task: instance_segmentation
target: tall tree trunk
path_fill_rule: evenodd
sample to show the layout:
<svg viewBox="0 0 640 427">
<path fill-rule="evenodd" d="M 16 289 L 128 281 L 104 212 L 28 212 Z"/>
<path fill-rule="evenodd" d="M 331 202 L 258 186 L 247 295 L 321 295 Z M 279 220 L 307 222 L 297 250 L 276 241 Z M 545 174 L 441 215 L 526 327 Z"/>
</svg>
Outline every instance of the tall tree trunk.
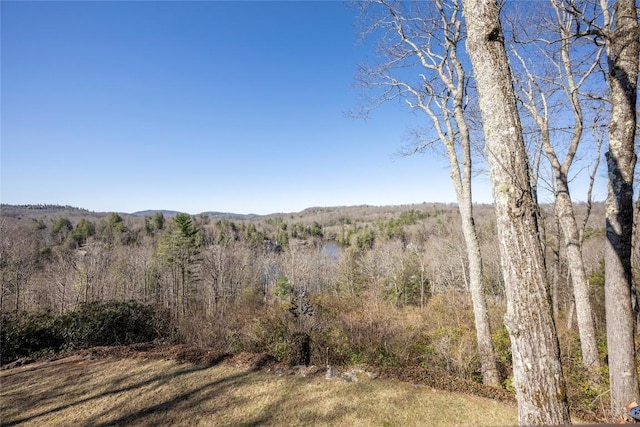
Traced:
<svg viewBox="0 0 640 427">
<path fill-rule="evenodd" d="M 478 350 L 484 384 L 496 387 L 500 387 L 500 380 L 493 343 L 483 282 L 483 269 L 481 252 L 473 212 L 471 176 L 472 178 L 471 137 L 463 109 L 464 101 L 463 81 L 460 80 L 454 92 L 454 103 L 453 114 L 459 130 L 462 155 L 462 167 L 460 167 L 454 144 L 447 144 L 447 150 L 451 168 L 451 174 L 457 194 L 458 208 L 461 218 L 462 230 L 466 246 L 466 252 L 469 265 L 469 287 L 473 308 Z M 456 55 L 453 55 L 455 67 L 460 75 L 464 75 L 464 70 Z"/>
<path fill-rule="evenodd" d="M 534 76 L 525 60 L 515 50 L 514 53 L 524 68 L 524 82 L 520 83 L 523 104 L 533 117 L 539 128 L 541 142 L 553 172 L 555 192 L 555 215 L 562 231 L 566 253 L 567 262 L 573 287 L 573 293 L 581 346 L 582 364 L 589 372 L 590 381 L 598 382 L 598 370 L 600 363 L 595 335 L 591 304 L 589 298 L 587 277 L 582 256 L 580 234 L 569 189 L 569 172 L 582 139 L 584 124 L 583 110 L 579 94 L 586 77 L 590 75 L 599 63 L 600 51 L 591 62 L 588 70 L 581 76 L 575 71 L 575 65 L 571 56 L 571 32 L 574 26 L 575 16 L 565 10 L 564 2 L 557 0 L 552 0 L 551 4 L 556 16 L 557 32 L 560 37 L 558 45 L 560 60 L 556 62 L 552 60 L 561 71 L 559 81 L 568 97 L 573 115 L 573 124 L 570 144 L 566 148 L 565 159 L 561 162 L 552 143 L 549 121 L 549 106 L 547 94 L 537 80 L 544 80 Z M 554 314 L 558 302 L 554 301 Z M 570 315 L 568 322 L 573 321 Z"/>
<path fill-rule="evenodd" d="M 478 350 L 484 384 L 496 387 L 500 387 L 500 379 L 497 367 L 485 295 L 484 291 L 482 261 L 476 228 L 474 223 L 470 199 L 464 200 L 459 200 L 459 209 L 462 221 L 462 229 L 467 248 L 467 256 L 469 264 L 469 287 L 473 308 L 476 331 Z"/>
<path fill-rule="evenodd" d="M 609 180 L 606 207 L 605 286 L 605 302 L 612 413 L 614 417 L 624 412 L 625 405 L 638 399 L 638 378 L 635 364 L 634 319 L 631 294 L 632 288 L 631 256 L 633 220 L 633 181 L 636 158 L 634 147 L 636 127 L 636 106 L 640 43 L 638 39 L 638 18 L 635 0 L 618 0 L 614 5 L 614 13 L 610 23 L 610 30 L 607 38 L 608 78 L 611 94 L 611 120 L 609 126 L 609 150 L 606 154 Z"/>
<path fill-rule="evenodd" d="M 551 260 L 552 264 L 551 268 L 552 274 L 551 292 L 552 306 L 552 312 L 553 318 L 557 320 L 559 312 L 560 312 L 559 299 L 560 294 L 559 289 L 560 276 L 561 272 L 560 259 L 561 232 L 557 216 L 556 214 L 555 219 L 556 224 L 554 229 L 555 239 L 552 247 L 551 248 L 552 258 Z"/>
<path fill-rule="evenodd" d="M 555 212 L 563 232 L 568 269 L 571 277 L 576 314 L 581 346 L 582 364 L 590 372 L 590 381 L 597 382 L 598 371 L 601 366 L 596 341 L 594 323 L 589 295 L 587 276 L 582 255 L 580 233 L 569 188 L 569 172 L 581 141 L 584 127 L 584 116 L 579 91 L 582 84 L 580 79 L 576 82 L 574 67 L 570 53 L 571 27 L 572 21 L 566 13 L 561 11 L 563 5 L 553 2 L 561 37 L 560 50 L 561 61 L 566 75 L 564 84 L 573 110 L 573 134 L 564 161 L 560 162 L 551 141 L 548 131 L 543 133 L 542 142 L 553 171 L 556 185 Z M 590 70 L 593 70 L 598 62 L 594 60 Z"/>
<path fill-rule="evenodd" d="M 503 275 L 507 300 L 507 312 L 504 319 L 511 339 L 514 375 L 520 425 L 569 424 L 570 418 L 556 332 L 551 310 L 548 281 L 546 275 L 542 247 L 538 235 L 536 204 L 532 194 L 527 157 L 512 81 L 512 74 L 507 58 L 499 15 L 499 8 L 496 0 L 464 0 L 464 13 L 467 23 L 467 47 L 475 73 L 485 136 L 485 144 L 491 175 Z"/>
<path fill-rule="evenodd" d="M 456 174 L 460 169 L 453 145 L 448 148 L 452 172 L 452 177 L 457 194 L 458 208 L 461 218 L 463 236 L 465 241 L 467 258 L 469 266 L 469 289 L 473 307 L 475 325 L 478 350 L 484 384 L 496 387 L 500 387 L 500 379 L 497 367 L 483 283 L 483 270 L 481 253 L 473 213 L 471 182 L 470 151 L 470 138 L 466 124 L 463 120 L 458 120 L 464 153 L 463 172 Z"/>
<path fill-rule="evenodd" d="M 570 52 L 570 43 L 571 37 L 570 26 L 561 24 L 568 22 L 571 26 L 571 20 L 567 21 L 567 15 L 560 12 L 561 6 L 554 2 L 553 6 L 556 11 L 561 34 L 560 51 L 566 76 L 566 81 L 565 85 L 568 90 L 574 118 L 573 133 L 565 159 L 561 164 L 547 134 L 543 139 L 543 144 L 553 170 L 557 189 L 555 200 L 555 207 L 556 215 L 563 231 L 568 268 L 571 276 L 576 313 L 581 345 L 582 364 L 589 371 L 591 381 L 597 382 L 598 370 L 601 366 L 596 341 L 594 323 L 589 295 L 587 276 L 582 255 L 580 233 L 569 188 L 569 171 L 572 165 L 579 145 L 582 139 L 584 124 L 584 119 L 579 92 L 582 83 L 577 83 L 574 77 L 574 69 Z M 595 67 L 598 61 L 594 61 L 591 70 Z"/>
<path fill-rule="evenodd" d="M 556 214 L 562 227 L 565 243 L 567 264 L 571 276 L 575 306 L 581 346 L 582 364 L 590 373 L 591 381 L 597 381 L 597 375 L 600 362 L 595 333 L 593 317 L 589 297 L 587 276 L 585 271 L 580 242 L 580 235 L 573 209 L 573 205 L 570 197 L 567 182 L 563 180 L 558 180 L 558 193 L 556 197 Z"/>
<path fill-rule="evenodd" d="M 407 3 L 379 0 L 367 3 L 381 5 L 389 16 L 375 23 L 396 32 L 400 42 L 399 46 L 385 40 L 385 44 L 391 43 L 388 50 L 390 61 L 369 75 L 381 77 L 385 85 L 398 90 L 412 108 L 420 108 L 432 121 L 437 138 L 429 143 L 441 142 L 446 149 L 456 194 L 466 248 L 466 257 L 469 267 L 469 281 L 468 286 L 473 306 L 478 350 L 484 384 L 498 387 L 500 383 L 484 291 L 482 260 L 473 214 L 471 178 L 472 174 L 471 140 L 465 110 L 467 99 L 468 73 L 458 57 L 458 48 L 463 39 L 461 12 L 461 0 L 434 0 L 422 3 L 430 6 L 413 8 L 408 6 L 411 16 L 404 16 L 404 7 Z M 415 85 L 404 79 L 406 75 L 406 59 L 413 68 L 416 58 L 423 69 L 418 75 L 423 79 L 422 84 Z M 392 76 L 389 71 L 398 68 L 403 70 L 401 76 Z M 423 291 L 421 300 L 425 300 Z"/>
</svg>

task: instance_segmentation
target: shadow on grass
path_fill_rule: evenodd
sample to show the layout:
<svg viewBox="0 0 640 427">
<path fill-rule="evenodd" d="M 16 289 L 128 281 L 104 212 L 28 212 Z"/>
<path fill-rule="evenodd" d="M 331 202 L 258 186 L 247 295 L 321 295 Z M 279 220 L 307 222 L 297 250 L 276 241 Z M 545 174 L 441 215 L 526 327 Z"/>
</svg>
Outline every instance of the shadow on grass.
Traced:
<svg viewBox="0 0 640 427">
<path fill-rule="evenodd" d="M 309 387 L 309 379 L 297 376 L 278 377 L 272 374 L 254 373 L 262 370 L 267 359 L 259 359 L 249 368 L 241 370 L 226 370 L 206 372 L 213 365 L 155 365 L 142 361 L 133 365 L 126 365 L 109 376 L 109 371 L 117 368 L 119 362 L 99 362 L 91 364 L 74 361 L 56 366 L 50 371 L 28 372 L 24 377 L 16 376 L 2 393 L 3 400 L 13 406 L 10 417 L 5 416 L 1 425 L 14 426 L 19 424 L 40 425 L 62 422 L 73 411 L 76 425 L 96 426 L 215 425 L 242 426 L 275 425 L 343 425 L 358 412 L 368 418 L 367 401 L 358 401 L 368 396 L 365 382 L 360 385 L 346 384 L 342 387 Z M 83 385 L 75 388 L 79 380 Z M 272 382 L 277 384 L 263 386 Z"/>
<path fill-rule="evenodd" d="M 166 413 L 181 404 L 181 410 L 187 410 L 191 408 L 196 407 L 204 400 L 208 399 L 208 392 L 222 393 L 228 388 L 239 382 L 245 377 L 250 375 L 251 371 L 247 371 L 222 378 L 208 383 L 199 387 L 177 395 L 163 402 L 132 412 L 123 415 L 115 419 L 106 422 L 98 423 L 90 419 L 83 425 L 90 426 L 101 427 L 137 424 L 143 422 L 146 418 L 159 413 Z M 101 418 L 109 415 L 108 413 L 104 413 L 95 418 Z M 170 419 L 163 420 L 170 424 Z M 203 396 L 196 398 L 198 394 L 203 394 Z M 199 369 L 194 369 L 192 373 Z M 188 405 L 183 404 L 188 403 Z"/>
<path fill-rule="evenodd" d="M 257 416 L 242 423 L 234 424 L 234 426 L 249 427 L 269 425 L 323 425 L 337 425 L 344 424 L 344 420 L 351 409 L 348 405 L 338 405 L 332 408 L 331 412 L 322 414 L 318 412 L 309 411 L 303 414 L 298 413 L 300 408 L 313 408 L 317 402 L 314 397 L 309 397 L 296 393 L 283 393 L 281 397 L 270 404 Z M 292 414 L 285 424 L 283 417 L 283 412 L 296 412 L 297 414 Z"/>
<path fill-rule="evenodd" d="M 268 394 L 269 404 L 256 415 L 244 414 L 242 421 L 236 418 L 224 419 L 225 412 L 231 409 L 248 405 L 250 400 L 255 399 L 260 400 L 266 397 L 266 392 L 262 395 L 255 395 L 239 397 L 223 402 L 218 401 L 211 407 L 211 403 L 223 394 L 231 395 L 234 389 L 250 386 L 253 381 L 278 381 L 274 378 L 264 377 L 252 378 L 253 370 L 230 375 L 178 394 L 162 402 L 117 417 L 108 421 L 98 422 L 95 420 L 109 418 L 109 411 L 98 415 L 91 419 L 85 421 L 84 426 L 98 427 L 140 425 L 204 425 L 212 423 L 216 425 L 227 425 L 237 427 L 245 427 L 283 424 L 283 417 L 288 417 L 288 425 L 338 425 L 352 409 L 348 404 L 337 405 L 328 413 L 308 411 L 300 418 L 298 412 L 302 408 L 313 408 L 315 397 L 302 395 L 297 387 L 299 379 L 290 377 L 286 381 L 293 381 L 284 391 L 278 390 L 278 395 Z M 197 417 L 204 418 L 199 421 Z M 210 418 L 215 416 L 215 421 Z"/>
<path fill-rule="evenodd" d="M 148 379 L 127 386 L 116 388 L 84 398 L 79 399 L 67 404 L 61 405 L 54 408 L 25 417 L 12 420 L 3 420 L 2 426 L 12 426 L 29 422 L 40 417 L 53 414 L 73 407 L 79 405 L 109 396 L 141 388 L 156 383 L 161 384 L 172 380 L 181 376 L 209 369 L 209 366 L 191 366 L 170 374 L 164 374 L 156 375 Z M 77 381 L 69 381 L 65 386 L 58 388 L 56 391 L 52 390 L 48 394 L 38 396 L 40 401 L 47 400 L 58 397 L 64 396 L 68 398 L 69 394 L 64 392 L 64 388 L 77 386 Z M 67 375 L 79 376 L 82 374 L 67 371 Z M 49 371 L 46 375 L 54 375 L 57 373 Z M 64 365 L 59 365 L 58 369 L 64 369 Z M 20 401 L 20 396 L 16 396 L 16 400 Z M 116 380 L 116 384 L 121 381 Z M 29 396 L 32 400 L 34 396 Z"/>
<path fill-rule="evenodd" d="M 253 419 L 247 415 L 247 421 L 228 421 L 227 425 L 240 426 L 253 426 L 264 425 L 277 418 L 285 402 L 293 397 L 297 399 L 296 404 L 306 405 L 310 403 L 293 396 L 297 387 L 293 386 L 285 393 L 278 393 L 277 399 L 273 394 L 264 393 L 260 396 L 255 395 L 230 398 L 234 389 L 240 389 L 244 387 L 251 387 L 251 383 L 273 380 L 268 377 L 252 377 L 254 373 L 261 371 L 268 359 L 263 358 L 255 361 L 249 369 L 211 381 L 196 388 L 192 388 L 184 392 L 150 406 L 118 416 L 108 421 L 98 422 L 97 420 L 111 418 L 110 413 L 117 409 L 110 409 L 83 422 L 85 426 L 99 427 L 133 425 L 188 425 L 199 424 L 188 414 L 195 414 L 201 417 L 217 416 L 224 419 L 225 410 L 248 404 L 250 400 L 268 397 L 272 402 Z M 230 397 L 222 403 L 217 398 L 225 394 Z M 224 424 L 222 419 L 217 420 Z"/>
</svg>

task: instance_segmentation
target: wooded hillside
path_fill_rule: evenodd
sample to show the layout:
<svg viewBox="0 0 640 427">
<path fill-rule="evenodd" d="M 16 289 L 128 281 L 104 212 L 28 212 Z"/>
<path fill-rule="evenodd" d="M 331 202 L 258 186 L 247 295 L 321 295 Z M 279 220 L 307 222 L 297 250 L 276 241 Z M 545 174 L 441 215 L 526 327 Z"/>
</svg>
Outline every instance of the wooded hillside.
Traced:
<svg viewBox="0 0 640 427">
<path fill-rule="evenodd" d="M 135 301 L 166 314 L 172 326 L 162 339 L 231 352 L 266 352 L 283 361 L 297 362 L 301 335 L 309 336 L 310 361 L 315 364 L 369 364 L 389 367 L 422 366 L 435 367 L 462 378 L 481 381 L 463 243 L 456 205 L 422 204 L 409 206 L 312 208 L 296 213 L 263 216 L 242 220 L 212 219 L 205 215 L 180 214 L 166 219 L 162 213 L 141 217 L 113 213 L 99 214 L 67 207 L 40 209 L 3 206 L 0 223 L 3 333 L 26 319 L 42 323 L 68 313 L 87 312 L 88 304 Z M 572 397 L 583 411 L 600 411 L 599 390 L 587 387 L 580 365 L 580 352 L 566 262 L 551 207 L 542 206 L 543 237 L 565 369 L 570 380 Z M 493 333 L 503 388 L 511 389 L 510 343 L 502 321 L 505 309 L 504 288 L 501 279 L 493 206 L 474 206 L 485 268 L 484 278 Z M 596 204 L 590 213 L 584 235 L 583 253 L 589 277 L 601 353 L 605 357 L 603 289 L 604 205 Z M 10 337 L 3 334 L 3 363 L 10 361 L 5 344 Z M 578 205 L 579 222 L 586 216 L 586 206 Z M 26 316 L 23 312 L 47 314 Z"/>
</svg>

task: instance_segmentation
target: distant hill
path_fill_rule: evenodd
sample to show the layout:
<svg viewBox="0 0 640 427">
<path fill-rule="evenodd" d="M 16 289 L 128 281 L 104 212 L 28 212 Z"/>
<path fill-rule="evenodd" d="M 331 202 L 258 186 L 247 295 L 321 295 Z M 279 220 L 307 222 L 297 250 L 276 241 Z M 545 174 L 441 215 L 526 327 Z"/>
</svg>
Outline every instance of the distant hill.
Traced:
<svg viewBox="0 0 640 427">
<path fill-rule="evenodd" d="M 33 218 L 51 216 L 82 217 L 98 217 L 106 215 L 106 213 L 99 213 L 80 208 L 67 205 L 47 204 L 30 204 L 18 205 L 0 204 L 0 215 L 5 217 L 28 218 Z"/>
<path fill-rule="evenodd" d="M 197 214 L 197 216 L 204 216 L 208 217 L 212 219 L 225 219 L 234 220 L 253 219 L 259 216 L 255 214 L 239 214 L 223 212 L 212 211 L 208 211 Z M 166 217 L 173 217 L 182 212 L 170 210 L 145 210 L 132 213 L 129 215 L 136 216 L 151 216 L 157 213 L 162 213 Z"/>
<path fill-rule="evenodd" d="M 182 212 L 177 211 L 169 210 L 168 210 L 142 210 L 144 211 L 139 211 L 131 213 L 130 215 L 143 217 L 144 216 L 152 216 L 156 214 L 157 213 L 161 213 L 166 217 L 173 217 Z"/>
<path fill-rule="evenodd" d="M 66 205 L 46 204 L 13 205 L 5 204 L 0 204 L 0 215 L 7 217 L 32 218 L 46 216 L 63 216 L 72 218 L 89 217 L 103 217 L 109 215 L 110 212 L 95 212 L 85 209 Z M 206 216 L 212 219 L 223 219 L 236 220 L 251 219 L 259 217 L 259 215 L 253 214 L 241 214 L 213 211 L 209 211 L 201 213 L 195 215 L 200 216 Z M 150 209 L 131 213 L 117 212 L 123 216 L 130 216 L 139 217 L 152 216 L 159 212 L 168 218 L 174 218 L 180 211 L 161 209 Z"/>
<path fill-rule="evenodd" d="M 0 209 L 5 210 L 14 210 L 37 211 L 59 211 L 63 210 L 72 211 L 78 211 L 89 212 L 88 210 L 81 208 L 68 205 L 48 204 L 34 204 L 12 205 L 4 203 L 0 205 Z"/>
</svg>

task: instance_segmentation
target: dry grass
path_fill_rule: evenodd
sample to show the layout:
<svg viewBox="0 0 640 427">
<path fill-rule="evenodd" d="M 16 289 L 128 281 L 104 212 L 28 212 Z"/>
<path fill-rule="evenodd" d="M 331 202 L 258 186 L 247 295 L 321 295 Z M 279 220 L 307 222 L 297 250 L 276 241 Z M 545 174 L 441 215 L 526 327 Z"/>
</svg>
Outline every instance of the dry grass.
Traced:
<svg viewBox="0 0 640 427">
<path fill-rule="evenodd" d="M 301 425 L 350 426 L 482 426 L 516 425 L 517 417 L 515 406 L 477 397 L 438 391 L 397 381 L 362 378 L 358 382 L 328 381 L 322 376 L 303 377 L 299 375 L 277 376 L 265 370 L 258 371 L 221 364 L 210 368 L 164 360 L 112 359 L 90 361 L 76 355 L 59 361 L 25 366 L 1 372 L 0 417 L 1 425 L 77 426 L 136 425 L 140 426 L 173 425 L 197 426 Z"/>
</svg>

